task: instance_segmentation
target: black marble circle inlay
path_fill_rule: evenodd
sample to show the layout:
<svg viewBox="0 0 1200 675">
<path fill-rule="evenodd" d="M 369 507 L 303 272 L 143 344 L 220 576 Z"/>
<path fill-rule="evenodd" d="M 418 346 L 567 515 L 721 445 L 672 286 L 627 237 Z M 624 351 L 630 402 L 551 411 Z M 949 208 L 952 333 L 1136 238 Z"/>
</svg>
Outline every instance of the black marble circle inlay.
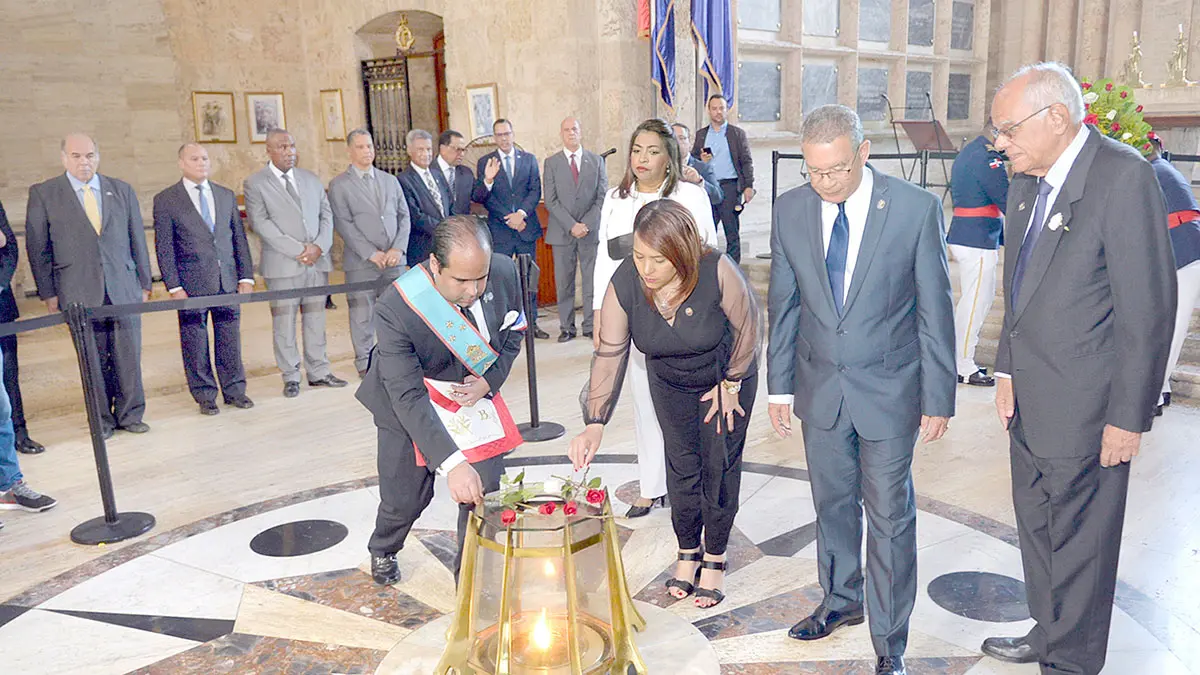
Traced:
<svg viewBox="0 0 1200 675">
<path fill-rule="evenodd" d="M 331 548 L 345 539 L 348 534 L 347 526 L 337 522 L 326 520 L 302 520 L 278 525 L 261 532 L 251 540 L 250 547 L 257 554 L 272 557 L 293 557 L 315 553 Z"/>
<path fill-rule="evenodd" d="M 957 572 L 940 576 L 929 583 L 928 592 L 932 600 L 943 609 L 969 619 L 991 622 L 1018 622 L 1030 618 L 1026 600 L 1025 584 L 1021 581 L 1007 576 L 984 572 Z"/>
</svg>

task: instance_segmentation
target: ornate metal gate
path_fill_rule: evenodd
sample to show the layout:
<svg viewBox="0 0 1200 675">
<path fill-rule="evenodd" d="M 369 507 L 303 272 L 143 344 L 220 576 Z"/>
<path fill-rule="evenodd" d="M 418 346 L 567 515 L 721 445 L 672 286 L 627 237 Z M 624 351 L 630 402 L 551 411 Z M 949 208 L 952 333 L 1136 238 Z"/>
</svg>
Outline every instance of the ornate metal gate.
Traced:
<svg viewBox="0 0 1200 675">
<path fill-rule="evenodd" d="M 375 166 L 380 169 L 395 174 L 407 167 L 408 159 L 405 149 L 405 136 L 412 127 L 412 118 L 407 57 L 401 56 L 392 58 L 367 60 L 362 62 L 362 70 L 365 98 L 367 102 L 366 120 L 376 146 Z"/>
</svg>

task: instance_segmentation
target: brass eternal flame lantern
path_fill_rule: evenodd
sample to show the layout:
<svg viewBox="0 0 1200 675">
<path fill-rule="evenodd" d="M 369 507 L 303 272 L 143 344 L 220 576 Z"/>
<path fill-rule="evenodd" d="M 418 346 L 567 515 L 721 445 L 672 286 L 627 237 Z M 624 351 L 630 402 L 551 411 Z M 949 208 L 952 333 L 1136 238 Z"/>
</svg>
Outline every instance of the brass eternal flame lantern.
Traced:
<svg viewBox="0 0 1200 675">
<path fill-rule="evenodd" d="M 633 605 L 625 577 L 611 505 L 606 494 L 599 505 L 569 502 L 571 515 L 565 514 L 561 498 L 548 496 L 533 498 L 518 518 L 512 508 L 489 500 L 470 516 L 462 558 L 456 613 L 447 634 L 447 645 L 434 675 L 608 675 L 647 674 L 647 669 L 633 641 L 632 630 L 641 631 L 647 625 Z"/>
</svg>

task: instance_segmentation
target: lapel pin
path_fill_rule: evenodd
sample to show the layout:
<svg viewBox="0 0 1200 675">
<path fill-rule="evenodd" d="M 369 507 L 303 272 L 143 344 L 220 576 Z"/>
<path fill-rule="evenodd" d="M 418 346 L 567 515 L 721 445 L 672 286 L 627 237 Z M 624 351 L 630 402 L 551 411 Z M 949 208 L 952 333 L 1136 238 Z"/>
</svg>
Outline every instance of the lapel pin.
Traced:
<svg viewBox="0 0 1200 675">
<path fill-rule="evenodd" d="M 693 311 L 691 307 L 686 307 L 685 310 L 685 315 L 689 317 L 693 315 Z"/>
<path fill-rule="evenodd" d="M 877 209 L 882 210 L 886 205 L 886 203 L 884 199 L 880 199 L 877 204 Z"/>
<path fill-rule="evenodd" d="M 1021 202 L 1018 207 L 1018 211 L 1022 211 L 1026 209 L 1026 204 L 1025 202 Z"/>
</svg>

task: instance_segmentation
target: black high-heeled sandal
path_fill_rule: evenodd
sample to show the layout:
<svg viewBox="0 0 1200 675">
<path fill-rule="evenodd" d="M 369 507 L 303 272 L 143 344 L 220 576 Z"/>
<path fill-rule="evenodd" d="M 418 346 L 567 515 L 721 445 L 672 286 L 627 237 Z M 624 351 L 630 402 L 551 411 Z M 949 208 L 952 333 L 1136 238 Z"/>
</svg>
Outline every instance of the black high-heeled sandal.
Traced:
<svg viewBox="0 0 1200 675">
<path fill-rule="evenodd" d="M 715 601 L 706 607 L 698 605 L 696 606 L 702 609 L 709 609 L 718 605 L 725 599 L 725 595 L 722 590 L 718 589 L 696 588 L 694 594 L 696 598 L 707 598 Z M 719 570 L 724 574 L 727 568 L 727 561 L 711 561 L 703 560 L 698 571 L 699 572 L 704 569 Z M 699 575 L 696 583 L 699 584 Z"/>
<path fill-rule="evenodd" d="M 692 595 L 695 591 L 695 584 L 698 583 L 701 572 L 700 566 L 696 568 L 694 580 L 690 583 L 674 577 L 665 582 L 665 586 L 669 589 L 676 588 L 686 593 L 682 598 L 676 598 L 672 594 L 672 598 L 681 600 Z M 678 561 L 699 562 L 703 565 L 703 555 L 702 551 L 697 551 L 693 552 L 678 552 Z"/>
<path fill-rule="evenodd" d="M 662 507 L 666 507 L 666 495 L 651 499 L 651 504 L 648 506 L 631 506 L 626 514 L 625 518 L 637 518 L 647 516 L 655 506 Z"/>
</svg>

